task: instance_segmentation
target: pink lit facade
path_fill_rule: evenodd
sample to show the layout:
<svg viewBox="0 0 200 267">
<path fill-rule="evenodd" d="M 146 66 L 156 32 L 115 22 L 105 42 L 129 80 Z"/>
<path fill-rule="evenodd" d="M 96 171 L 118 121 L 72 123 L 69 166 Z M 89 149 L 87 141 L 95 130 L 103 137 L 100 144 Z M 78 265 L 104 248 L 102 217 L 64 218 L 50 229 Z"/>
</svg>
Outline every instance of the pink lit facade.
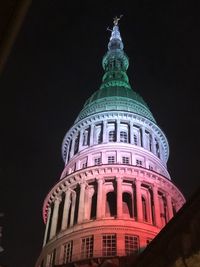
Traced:
<svg viewBox="0 0 200 267">
<path fill-rule="evenodd" d="M 35 267 L 72 266 L 82 267 L 91 266 L 105 266 L 110 261 L 120 266 L 120 260 L 125 256 L 138 253 L 144 249 L 181 207 L 185 201 L 184 197 L 177 187 L 172 182 L 166 166 L 169 154 L 168 140 L 158 125 L 143 99 L 131 89 L 126 72 L 128 65 L 128 59 L 123 50 L 123 45 L 117 23 L 114 24 L 108 47 L 108 51 L 103 59 L 103 67 L 105 72 L 101 86 L 86 102 L 71 129 L 67 132 L 63 141 L 62 152 L 65 166 L 60 179 L 48 194 L 44 202 L 43 211 L 43 216 L 46 226 L 42 250 Z"/>
</svg>

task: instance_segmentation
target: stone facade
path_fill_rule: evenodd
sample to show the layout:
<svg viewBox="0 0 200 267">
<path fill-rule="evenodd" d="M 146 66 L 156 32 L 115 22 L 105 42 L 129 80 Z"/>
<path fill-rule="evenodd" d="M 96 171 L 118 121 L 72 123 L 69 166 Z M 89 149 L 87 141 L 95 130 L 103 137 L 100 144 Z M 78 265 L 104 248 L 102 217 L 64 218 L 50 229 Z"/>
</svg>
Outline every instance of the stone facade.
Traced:
<svg viewBox="0 0 200 267">
<path fill-rule="evenodd" d="M 131 89 L 126 72 L 128 65 L 128 59 L 124 52 L 118 25 L 114 25 L 108 47 L 108 51 L 103 59 L 103 67 L 105 71 L 100 89 L 87 101 L 71 129 L 65 135 L 62 147 L 62 153 L 65 165 L 59 181 L 49 192 L 44 202 L 43 211 L 43 216 L 46 227 L 42 250 L 35 267 L 72 266 L 109 266 L 109 264 L 116 266 L 129 255 L 137 254 L 143 250 L 184 204 L 185 200 L 183 195 L 172 182 L 166 166 L 169 154 L 169 148 L 167 138 L 156 122 L 143 99 Z"/>
</svg>

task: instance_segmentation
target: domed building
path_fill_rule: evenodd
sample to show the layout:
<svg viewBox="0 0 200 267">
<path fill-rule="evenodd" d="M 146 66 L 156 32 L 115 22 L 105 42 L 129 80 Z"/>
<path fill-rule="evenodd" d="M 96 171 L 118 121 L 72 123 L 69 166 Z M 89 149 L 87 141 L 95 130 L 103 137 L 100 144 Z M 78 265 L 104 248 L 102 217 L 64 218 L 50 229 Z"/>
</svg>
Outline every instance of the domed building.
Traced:
<svg viewBox="0 0 200 267">
<path fill-rule="evenodd" d="M 115 18 L 107 52 L 103 58 L 102 65 L 105 72 L 100 88 L 88 99 L 73 125 L 65 135 L 62 146 L 62 153 L 65 164 L 61 177 L 46 196 L 43 207 L 43 217 L 46 227 L 42 250 L 35 267 L 72 266 L 82 267 L 91 266 L 109 266 L 113 264 L 118 267 L 126 256 L 137 254 L 144 249 L 182 206 L 186 199 L 172 181 L 166 165 L 169 155 L 169 146 L 166 136 L 157 124 L 145 101 L 132 89 L 126 72 L 129 65 L 129 59 L 125 53 L 118 25 L 119 18 Z"/>
</svg>

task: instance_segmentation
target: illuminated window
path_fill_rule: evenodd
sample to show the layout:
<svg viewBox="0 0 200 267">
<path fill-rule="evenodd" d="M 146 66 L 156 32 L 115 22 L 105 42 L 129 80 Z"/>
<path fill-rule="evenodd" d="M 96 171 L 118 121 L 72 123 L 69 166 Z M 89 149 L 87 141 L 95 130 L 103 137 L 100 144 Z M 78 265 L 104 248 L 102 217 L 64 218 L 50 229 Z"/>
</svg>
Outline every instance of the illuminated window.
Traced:
<svg viewBox="0 0 200 267">
<path fill-rule="evenodd" d="M 96 165 L 100 165 L 101 163 L 101 158 L 99 157 L 94 159 L 94 164 Z"/>
<path fill-rule="evenodd" d="M 110 131 L 109 133 L 109 137 L 108 135 L 109 142 L 115 142 L 116 140 L 116 138 L 115 131 Z"/>
<path fill-rule="evenodd" d="M 108 156 L 108 164 L 112 164 L 115 163 L 115 156 Z"/>
<path fill-rule="evenodd" d="M 93 236 L 90 236 L 82 238 L 81 251 L 81 257 L 84 258 L 89 258 L 93 257 Z"/>
<path fill-rule="evenodd" d="M 67 263 L 71 262 L 72 257 L 73 241 L 71 241 L 67 242 L 64 246 L 64 252 L 63 259 L 63 263 Z"/>
<path fill-rule="evenodd" d="M 134 253 L 138 253 L 139 251 L 139 240 L 137 236 L 127 235 L 125 235 L 125 251 L 126 255 L 129 255 Z"/>
<path fill-rule="evenodd" d="M 140 160 L 136 159 L 136 165 L 138 166 L 142 166 L 143 165 L 142 160 Z"/>
<path fill-rule="evenodd" d="M 133 137 L 134 141 L 134 145 L 138 145 L 138 138 L 136 134 L 135 133 Z"/>
<path fill-rule="evenodd" d="M 130 158 L 128 157 L 124 157 L 126 156 L 122 157 L 122 163 L 125 164 L 130 164 Z"/>
<path fill-rule="evenodd" d="M 128 143 L 128 136 L 127 132 L 123 131 L 121 131 L 120 134 L 120 142 L 127 143 Z"/>
<path fill-rule="evenodd" d="M 103 235 L 102 243 L 103 242 L 102 246 L 102 250 L 103 256 L 116 256 L 116 235 L 114 234 L 107 234 Z"/>
</svg>

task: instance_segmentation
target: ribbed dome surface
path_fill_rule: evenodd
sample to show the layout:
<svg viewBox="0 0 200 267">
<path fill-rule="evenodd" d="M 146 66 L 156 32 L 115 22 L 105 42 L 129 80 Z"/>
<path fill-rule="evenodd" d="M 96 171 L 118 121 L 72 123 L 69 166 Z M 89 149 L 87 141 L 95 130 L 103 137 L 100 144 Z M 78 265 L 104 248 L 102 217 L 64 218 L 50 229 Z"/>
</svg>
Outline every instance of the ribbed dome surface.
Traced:
<svg viewBox="0 0 200 267">
<path fill-rule="evenodd" d="M 146 107 L 148 108 L 147 104 L 145 102 L 141 96 L 140 96 L 135 92 L 131 89 L 130 89 L 123 87 L 119 87 L 115 86 L 117 87 L 110 87 L 103 89 L 101 89 L 93 93 L 93 94 L 85 103 L 84 107 L 85 107 L 89 104 L 90 104 L 95 101 L 106 97 L 112 97 L 114 96 L 119 97 L 123 97 L 132 99 L 140 103 Z"/>
</svg>

